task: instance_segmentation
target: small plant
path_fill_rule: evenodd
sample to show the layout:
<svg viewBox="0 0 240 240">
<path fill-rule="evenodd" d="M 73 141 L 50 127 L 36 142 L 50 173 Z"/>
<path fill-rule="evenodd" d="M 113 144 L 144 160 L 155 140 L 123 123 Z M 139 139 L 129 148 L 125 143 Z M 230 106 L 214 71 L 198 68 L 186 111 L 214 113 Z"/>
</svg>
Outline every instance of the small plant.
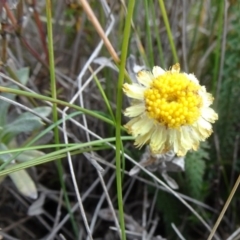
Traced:
<svg viewBox="0 0 240 240">
<path fill-rule="evenodd" d="M 20 109 L 20 113 L 14 109 L 10 110 L 11 104 L 9 101 L 0 100 L 0 113 L 1 111 L 0 120 L 0 150 L 5 152 L 9 150 L 14 149 L 21 147 L 31 139 L 34 134 L 41 129 L 44 124 L 41 120 L 42 117 L 46 117 L 50 114 L 51 108 L 49 107 L 38 107 L 31 109 L 35 114 L 27 112 L 22 113 Z M 22 170 L 8 174 L 20 193 L 27 197 L 35 199 L 38 197 L 36 186 L 34 182 L 31 177 L 26 170 Z M 18 162 L 29 161 L 44 154 L 43 152 L 36 150 L 27 150 L 21 153 L 12 154 L 11 152 L 0 155 L 0 159 L 1 167 L 10 167 Z M 29 71 L 28 68 L 23 68 L 16 72 L 17 76 L 23 85 L 27 83 Z M 10 100 L 15 101 L 16 95 L 6 93 L 2 93 L 1 96 Z M 18 88 L 16 86 L 12 85 L 7 87 Z M 2 182 L 4 178 L 1 176 L 0 182 Z M 21 139 L 24 134 L 25 140 Z"/>
</svg>

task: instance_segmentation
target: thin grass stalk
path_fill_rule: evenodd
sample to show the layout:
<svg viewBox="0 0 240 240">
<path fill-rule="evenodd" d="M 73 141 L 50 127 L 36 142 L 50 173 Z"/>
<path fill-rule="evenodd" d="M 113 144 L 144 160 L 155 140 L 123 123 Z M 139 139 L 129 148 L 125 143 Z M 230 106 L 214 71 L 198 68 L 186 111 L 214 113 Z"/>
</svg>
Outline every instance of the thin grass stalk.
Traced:
<svg viewBox="0 0 240 240">
<path fill-rule="evenodd" d="M 207 240 L 211 240 L 215 233 L 222 219 L 223 218 L 226 211 L 229 206 L 230 202 L 231 202 L 234 195 L 240 183 L 240 175 L 239 175 L 237 180 L 225 204 L 216 222 Z"/>
<path fill-rule="evenodd" d="M 12 79 L 18 83 L 22 83 L 21 82 L 15 72 L 6 64 L 6 67 L 5 68 L 7 72 Z M 38 106 L 38 105 L 32 97 L 29 97 L 28 99 L 31 104 L 36 107 Z M 19 87 L 22 89 L 23 89 L 21 86 Z"/>
<path fill-rule="evenodd" d="M 159 0 L 159 3 L 163 18 L 167 33 L 170 44 L 171 49 L 175 63 L 178 63 L 179 62 L 177 53 L 173 39 L 172 33 L 170 27 L 166 11 L 165 7 L 164 2 L 163 0 Z"/>
<path fill-rule="evenodd" d="M 46 3 L 47 22 L 48 48 L 49 62 L 50 72 L 51 90 L 51 94 L 53 99 L 57 99 L 56 83 L 55 72 L 54 55 L 53 44 L 52 25 L 52 21 L 51 10 L 52 12 L 51 0 L 47 0 Z M 75 236 L 78 237 L 78 230 L 76 222 L 71 211 L 71 207 L 67 192 L 65 183 L 63 179 L 64 170 L 61 161 L 60 157 L 56 162 L 59 178 L 63 192 L 65 201 L 70 217 L 71 222 Z M 53 121 L 56 122 L 58 121 L 58 117 L 57 104 L 53 103 L 52 107 L 53 115 Z M 59 139 L 59 135 L 58 126 L 54 127 L 54 140 L 56 144 L 60 143 Z M 56 147 L 56 151 L 58 151 L 60 147 Z"/>
<path fill-rule="evenodd" d="M 48 68 L 48 64 L 41 58 L 36 50 L 30 46 L 30 44 L 21 36 L 19 36 L 21 42 L 30 53 L 40 62 L 41 62 L 41 65 L 42 63 L 44 67 Z"/>
<path fill-rule="evenodd" d="M 41 145 L 37 145 L 26 147 L 4 150 L 5 151 L 1 151 L 1 155 L 4 154 L 20 153 L 20 154 L 26 151 L 37 150 L 43 150 L 52 149 L 58 147 L 67 151 L 69 151 L 65 149 L 67 148 L 76 146 L 79 150 L 79 143 L 72 143 L 64 144 L 66 143 L 61 143 L 59 144 L 53 144 Z M 107 145 L 103 147 L 105 148 L 106 147 L 111 148 Z M 131 137 L 127 137 L 128 140 L 133 140 L 129 138 Z M 121 138 L 127 140 L 124 138 L 125 137 Z M 37 159 L 36 157 L 34 160 Z M 91 151 L 91 150 L 92 149 L 88 150 Z M 82 149 L 81 152 L 83 151 Z M 46 156 L 45 154 L 44 156 Z"/>
<path fill-rule="evenodd" d="M 52 124 L 47 128 L 42 131 L 36 136 L 23 146 L 26 148 L 26 151 L 28 147 L 32 145 L 38 140 L 42 137 L 48 132 L 49 132 L 55 127 L 59 125 L 63 122 L 63 119 L 61 119 L 56 122 Z M 1 165 L 0 167 L 0 171 L 2 170 L 7 166 L 23 152 L 19 150 L 19 152 L 15 154 Z M 70 114 L 67 116 L 66 116 L 65 120 L 73 117 L 80 114 L 79 112 L 75 112 L 75 113 Z M 1 153 L 2 154 L 4 154 L 2 150 Z"/>
<path fill-rule="evenodd" d="M 30 161 L 19 163 L 16 165 L 11 165 L 11 167 L 7 168 L 4 170 L 0 171 L 0 176 L 2 176 L 24 169 L 42 164 L 52 161 L 53 161 L 57 158 L 67 157 L 67 152 L 71 152 L 77 150 L 76 154 L 82 153 L 84 152 L 100 150 L 107 149 L 109 148 L 108 143 L 117 141 L 115 137 L 110 137 L 112 138 L 108 138 L 97 140 L 92 141 L 79 144 L 80 143 L 73 145 L 75 146 L 69 146 L 67 149 L 66 147 L 57 151 L 50 152 L 50 153 L 43 156 L 38 157 Z M 121 139 L 129 141 L 129 140 L 133 140 L 133 138 L 129 136 L 121 136 Z M 61 145 L 56 145 L 59 146 Z"/>
<path fill-rule="evenodd" d="M 136 27 L 132 19 L 132 27 L 135 39 L 137 46 L 137 48 L 140 54 L 141 58 L 143 61 L 145 66 L 150 66 L 149 61 L 148 63 L 148 58 L 147 58 L 145 50 L 141 41 L 140 34 L 141 36 L 141 32 L 140 27 Z M 141 8 L 141 5 L 137 5 L 133 15 L 133 19 L 137 19 L 138 17 L 139 8 Z M 126 7 L 125 5 L 125 9 L 124 7 L 125 15 L 127 12 Z"/>
<path fill-rule="evenodd" d="M 118 34 L 121 34 L 122 32 L 123 27 L 124 29 L 124 21 L 125 17 L 124 19 L 126 12 L 126 8 L 125 4 L 124 6 L 122 5 L 120 9 L 119 16 L 118 32 Z M 121 47 L 122 42 L 120 41 L 117 42 L 118 45 L 117 46 L 119 50 Z"/>
<path fill-rule="evenodd" d="M 166 68 L 166 64 L 164 60 L 164 56 L 163 52 L 161 39 L 160 36 L 159 28 L 157 27 L 156 20 L 156 16 L 154 4 L 153 0 L 150 0 L 151 9 L 153 16 L 153 21 L 155 37 L 156 37 L 157 45 L 159 56 L 160 62 L 160 66 L 165 69 Z"/>
<path fill-rule="evenodd" d="M 23 10 L 24 7 L 23 0 L 19 0 L 19 1 L 16 8 L 16 19 L 20 20 L 21 18 L 22 20 L 24 15 Z M 22 24 L 19 24 L 18 27 L 18 33 L 21 34 L 22 32 Z"/>
<path fill-rule="evenodd" d="M 228 9 L 230 4 L 229 4 L 227 0 L 223 0 L 224 10 L 224 14 L 223 23 L 224 21 L 222 33 L 221 50 L 221 55 L 219 69 L 218 77 L 217 82 L 215 98 L 215 105 L 217 108 L 218 104 L 220 91 L 222 83 L 223 74 L 223 70 L 225 61 L 226 41 L 227 35 L 228 26 L 227 28 L 228 14 Z"/>
<path fill-rule="evenodd" d="M 2 31 L 1 35 L 2 39 L 2 44 L 1 59 L 2 57 L 1 62 L 6 65 L 7 65 L 7 49 L 8 45 L 7 36 L 4 28 L 1 29 Z"/>
<path fill-rule="evenodd" d="M 219 2 L 219 10 L 217 11 L 218 13 L 218 18 L 217 24 L 218 28 L 217 35 L 217 44 L 215 49 L 214 60 L 213 81 L 212 79 L 212 92 L 214 96 L 216 95 L 216 91 L 218 75 L 220 66 L 220 61 L 221 47 L 221 43 L 223 27 L 223 20 L 224 16 L 223 15 L 224 6 L 224 2 L 223 0 Z"/>
<path fill-rule="evenodd" d="M 222 47 L 222 41 L 225 41 L 224 36 L 223 38 L 224 32 L 224 26 L 227 27 L 224 23 L 224 19 L 226 12 L 224 15 L 224 9 L 225 2 L 224 0 L 220 1 L 217 13 L 218 15 L 216 16 L 218 29 L 217 30 L 217 42 L 214 54 L 214 66 L 213 73 L 212 88 L 212 92 L 215 97 L 214 106 L 216 109 L 218 105 L 217 87 L 218 85 L 218 79 L 221 78 L 222 71 L 221 66 L 221 64 L 223 68 L 223 62 L 220 62 L 220 60 L 224 59 L 224 55 L 225 47 L 226 46 Z M 229 193 L 230 189 L 228 179 L 224 165 L 224 164 L 220 155 L 218 165 L 222 167 L 222 174 L 224 181 L 225 185 Z M 213 27 L 214 29 L 214 24 Z"/>
<path fill-rule="evenodd" d="M 45 96 L 38 94 L 30 92 L 28 92 L 11 88 L 8 88 L 0 86 L 0 92 L 5 92 L 14 94 L 22 96 L 31 97 L 45 101 L 52 102 L 50 103 L 55 103 L 59 105 L 66 106 L 73 109 L 77 110 L 83 113 L 91 116 L 101 120 L 105 122 L 114 126 L 115 126 L 115 123 L 111 120 L 110 119 L 105 117 L 94 111 L 89 110 L 81 107 L 77 105 L 66 102 L 58 99 L 54 99 L 50 97 Z M 123 126 L 121 129 L 124 130 Z"/>
<path fill-rule="evenodd" d="M 8 66 L 7 61 L 7 53 L 8 41 L 6 37 L 7 29 L 5 31 L 5 27 L 2 27 L 2 33 L 1 35 L 3 40 L 2 41 L 2 60 L 5 66 L 5 68 L 10 77 L 14 79 L 16 81 L 20 83 L 20 81 L 14 71 Z M 10 19 L 16 31 L 16 33 L 20 34 L 21 32 L 21 26 L 16 24 L 18 23 L 17 22 L 12 12 L 9 8 L 7 1 L 4 5 L 8 18 Z M 22 1 L 19 1 L 17 8 L 17 16 L 20 17 L 22 16 Z M 37 106 L 36 102 L 31 98 L 27 99 L 30 101 L 33 106 Z"/>
<path fill-rule="evenodd" d="M 45 54 L 46 55 L 45 57 L 47 62 L 49 61 L 48 52 L 45 36 L 44 31 L 43 25 L 41 20 L 40 19 L 39 14 L 36 7 L 36 0 L 34 0 L 32 1 L 32 5 L 34 16 L 34 17 L 37 27 L 41 41 L 42 46 Z"/>
<path fill-rule="evenodd" d="M 120 59 L 119 59 L 118 55 L 112 45 L 110 41 L 106 35 L 102 27 L 94 13 L 87 0 L 78 0 L 82 7 L 86 13 L 89 19 L 95 28 L 97 32 L 101 38 L 104 44 L 108 51 L 115 63 L 118 68 L 119 68 Z M 125 76 L 128 83 L 131 83 L 131 80 L 126 70 L 125 71 Z"/>
<path fill-rule="evenodd" d="M 4 1 L 3 5 L 6 11 L 6 13 L 8 17 L 13 25 L 16 31 L 17 27 L 17 21 L 14 16 L 10 8 L 9 7 L 8 3 L 6 2 L 8 1 Z"/>
<path fill-rule="evenodd" d="M 145 24 L 147 36 L 146 35 L 147 39 L 147 42 L 149 58 L 150 67 L 151 69 L 154 65 L 153 46 L 152 48 L 152 37 L 150 27 L 149 11 L 149 7 L 148 2 L 150 0 L 146 0 L 144 1 L 145 11 L 145 22 L 146 20 Z"/>
<path fill-rule="evenodd" d="M 119 59 L 118 55 L 112 45 L 107 36 L 106 36 L 104 31 L 98 20 L 88 2 L 89 1 L 83 0 L 78 0 L 78 2 L 79 2 L 86 13 L 89 19 L 92 23 L 98 33 L 103 41 L 108 51 L 112 57 L 115 63 L 117 64 L 119 63 Z"/>
<path fill-rule="evenodd" d="M 124 77 L 125 67 L 128 49 L 129 40 L 131 25 L 131 21 L 133 13 L 135 2 L 135 0 L 131 0 L 133 1 L 129 1 L 128 6 L 128 12 L 127 12 L 125 24 L 123 38 L 123 42 L 121 52 L 121 59 L 120 63 L 119 74 L 117 90 L 117 99 L 116 122 L 116 168 L 117 188 L 118 204 L 119 216 L 121 231 L 122 240 L 126 240 L 125 226 L 124 217 L 123 205 L 122 196 L 122 187 L 121 164 L 121 155 L 120 153 L 122 144 L 121 137 L 121 121 L 122 103 L 123 99 L 122 86 L 124 81 Z M 125 156 L 124 155 L 122 151 L 122 156 Z"/>
<path fill-rule="evenodd" d="M 48 66 L 46 62 L 42 59 L 41 58 L 37 51 L 33 48 L 30 45 L 26 40 L 26 39 L 23 38 L 21 34 L 21 28 L 18 24 L 16 19 L 12 12 L 9 8 L 8 4 L 6 3 L 4 3 L 4 7 L 6 11 L 7 15 L 10 20 L 12 24 L 14 29 L 15 29 L 17 37 L 19 37 L 19 38 L 24 46 L 25 46 L 32 55 L 47 68 L 48 68 Z"/>
<path fill-rule="evenodd" d="M 94 73 L 91 67 L 89 67 L 90 71 L 93 75 L 93 78 L 102 96 L 107 108 L 110 115 L 113 121 L 115 121 L 115 117 L 114 115 L 108 99 L 100 82 L 97 77 Z"/>
<path fill-rule="evenodd" d="M 193 48 L 195 45 L 195 44 L 197 37 L 198 32 L 199 34 L 200 19 L 203 6 L 203 4 L 204 0 L 201 0 L 198 11 L 198 13 L 194 28 L 193 36 L 192 41 L 191 41 L 189 50 L 188 55 L 188 60 L 189 60 L 188 64 L 189 64 L 191 60 L 191 56 Z"/>
</svg>

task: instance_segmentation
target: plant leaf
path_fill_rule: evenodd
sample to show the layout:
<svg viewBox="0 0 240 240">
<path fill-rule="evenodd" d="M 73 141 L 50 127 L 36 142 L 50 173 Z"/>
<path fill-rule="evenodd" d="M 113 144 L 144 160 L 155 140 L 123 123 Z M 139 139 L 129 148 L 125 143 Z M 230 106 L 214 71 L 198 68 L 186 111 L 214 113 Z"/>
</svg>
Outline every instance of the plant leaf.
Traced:
<svg viewBox="0 0 240 240">
<path fill-rule="evenodd" d="M 9 174 L 9 175 L 19 192 L 23 195 L 30 198 L 35 199 L 39 196 L 38 195 L 35 183 L 27 172 L 26 170 L 19 170 L 21 171 L 14 172 Z"/>
<path fill-rule="evenodd" d="M 0 99 L 0 127 L 4 127 L 7 121 L 7 115 L 10 104 L 9 102 L 4 101 Z M 13 100 L 16 96 L 17 95 L 5 93 L 1 93 L 1 97 L 2 96 L 9 99 Z M 9 87 L 14 89 L 18 89 L 18 87 L 16 86 L 9 86 Z"/>
<path fill-rule="evenodd" d="M 28 215 L 30 216 L 34 216 L 42 214 L 44 212 L 43 208 L 43 204 L 44 206 L 46 196 L 45 193 L 41 193 L 40 197 L 35 201 L 32 203 L 28 210 Z"/>
<path fill-rule="evenodd" d="M 205 148 L 207 147 L 207 143 L 205 142 L 206 143 L 202 143 L 198 151 L 196 152 L 189 152 L 186 157 L 185 160 L 185 170 L 187 187 L 191 196 L 197 199 L 200 199 L 203 187 L 203 178 L 206 166 L 205 161 L 204 159 L 208 159 L 209 158 L 208 153 Z"/>
<path fill-rule="evenodd" d="M 10 154 L 1 154 L 2 149 L 4 151 L 8 150 L 8 148 L 5 144 L 1 143 L 0 144 L 0 162 L 6 162 L 8 159 L 12 157 L 12 155 Z"/>
<path fill-rule="evenodd" d="M 29 67 L 24 67 L 16 71 L 16 74 L 18 78 L 23 85 L 26 85 L 28 81 L 29 77 Z"/>
<path fill-rule="evenodd" d="M 5 127 L 2 131 L 0 136 L 3 140 L 3 142 L 8 143 L 14 137 L 18 134 L 22 132 L 30 132 L 36 130 L 38 130 L 43 124 L 40 117 L 37 116 L 29 112 L 24 112 L 26 113 L 21 114 L 16 120 L 9 124 L 5 126 Z M 52 108 L 48 107 L 39 107 L 34 109 L 35 112 L 42 117 L 47 117 L 50 113 Z"/>
</svg>

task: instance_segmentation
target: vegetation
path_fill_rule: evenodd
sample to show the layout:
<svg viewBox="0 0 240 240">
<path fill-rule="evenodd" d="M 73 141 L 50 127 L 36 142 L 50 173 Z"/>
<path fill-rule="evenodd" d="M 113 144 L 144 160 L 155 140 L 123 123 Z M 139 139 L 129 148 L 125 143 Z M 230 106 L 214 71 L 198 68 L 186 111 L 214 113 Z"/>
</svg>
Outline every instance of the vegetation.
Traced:
<svg viewBox="0 0 240 240">
<path fill-rule="evenodd" d="M 0 239 L 101 239 L 105 240 L 116 239 L 238 239 L 240 219 L 238 212 L 240 172 L 239 138 L 240 122 L 240 56 L 240 2 L 236 0 L 186 1 L 141 0 L 123 1 L 92 0 L 66 1 L 22 1 L 0 0 L 0 68 Z M 123 125 L 130 120 L 121 113 L 130 104 L 122 91 L 123 82 L 136 81 L 135 75 L 139 69 L 151 69 L 154 65 L 167 69 L 178 62 L 181 66 L 181 71 L 194 74 L 215 98 L 213 107 L 220 119 L 214 125 L 214 134 L 195 152 L 189 151 L 183 160 L 185 164 L 184 169 L 175 164 L 172 156 L 151 159 L 147 148 L 137 149 L 133 146 L 134 138 L 128 135 Z"/>
</svg>

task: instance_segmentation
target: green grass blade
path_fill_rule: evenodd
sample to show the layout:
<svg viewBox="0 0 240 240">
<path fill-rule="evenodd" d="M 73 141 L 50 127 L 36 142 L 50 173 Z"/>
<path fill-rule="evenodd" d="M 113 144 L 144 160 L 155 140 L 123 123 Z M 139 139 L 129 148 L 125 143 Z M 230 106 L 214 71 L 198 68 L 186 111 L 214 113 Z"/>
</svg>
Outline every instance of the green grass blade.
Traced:
<svg viewBox="0 0 240 240">
<path fill-rule="evenodd" d="M 122 196 L 122 188 L 121 165 L 121 155 L 120 153 L 122 144 L 121 137 L 121 120 L 122 104 L 123 98 L 122 87 L 124 79 L 124 74 L 127 55 L 129 39 L 131 26 L 131 21 L 133 13 L 135 2 L 135 0 L 131 0 L 133 1 L 129 1 L 127 14 L 125 24 L 123 41 L 121 53 L 121 59 L 119 73 L 117 93 L 117 99 L 116 122 L 116 165 L 117 191 L 118 201 L 119 217 L 120 221 L 121 231 L 122 240 L 126 240 L 125 226 L 124 217 L 123 205 Z"/>
</svg>

